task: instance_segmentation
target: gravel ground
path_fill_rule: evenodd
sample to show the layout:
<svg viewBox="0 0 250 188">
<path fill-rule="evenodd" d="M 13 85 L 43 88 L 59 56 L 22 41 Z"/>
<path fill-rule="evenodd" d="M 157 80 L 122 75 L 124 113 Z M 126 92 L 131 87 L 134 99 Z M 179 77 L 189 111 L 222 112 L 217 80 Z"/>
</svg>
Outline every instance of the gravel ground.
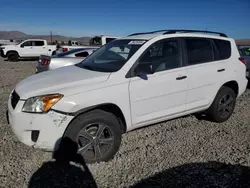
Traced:
<svg viewBox="0 0 250 188">
<path fill-rule="evenodd" d="M 193 116 L 180 118 L 141 129 L 127 133 L 123 135 L 121 148 L 113 160 L 109 162 L 89 165 L 88 166 L 95 180 L 98 187 L 158 187 L 250 187 L 250 95 L 250 91 L 248 88 L 243 96 L 239 98 L 234 114 L 227 122 L 219 124 L 209 122 L 205 120 L 198 120 Z M 51 153 L 48 153 L 30 148 L 20 143 L 12 132 L 10 126 L 6 123 L 5 113 L 7 102 L 7 98 L 15 84 L 24 78 L 34 73 L 35 69 L 34 62 L 23 62 L 11 63 L 0 59 L 0 171 L 0 187 L 6 188 L 27 187 L 31 178 L 34 173 L 40 177 L 47 175 L 50 180 L 58 178 L 62 178 L 63 175 L 52 170 L 56 166 L 53 162 L 43 163 L 51 160 Z M 63 174 L 67 174 L 69 178 L 75 177 L 74 182 L 81 181 L 80 171 L 73 165 L 64 169 Z M 53 172 L 61 175 L 55 176 L 49 176 Z M 63 179 L 64 183 L 69 183 Z"/>
</svg>

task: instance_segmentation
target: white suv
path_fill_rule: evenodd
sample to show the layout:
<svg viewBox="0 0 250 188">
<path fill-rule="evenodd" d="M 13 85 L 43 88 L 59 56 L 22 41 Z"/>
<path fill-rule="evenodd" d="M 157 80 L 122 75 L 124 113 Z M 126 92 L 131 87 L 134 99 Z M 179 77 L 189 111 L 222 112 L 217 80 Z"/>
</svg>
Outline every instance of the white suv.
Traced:
<svg viewBox="0 0 250 188">
<path fill-rule="evenodd" d="M 8 111 L 9 121 L 14 132 L 21 142 L 32 147 L 50 150 L 56 149 L 61 138 L 68 137 L 77 143 L 79 147 L 79 153 L 83 156 L 87 163 L 106 161 L 112 158 L 119 148 L 122 134 L 134 129 L 188 114 L 202 112 L 214 122 L 225 122 L 233 112 L 237 98 L 245 91 L 247 84 L 245 64 L 239 60 L 240 56 L 234 40 L 222 33 L 210 32 L 199 34 L 204 31 L 188 30 L 167 30 L 146 33 L 133 34 L 126 37 L 114 40 L 99 49 L 79 64 L 61 68 L 29 77 L 18 84 L 11 94 L 8 103 Z M 219 36 L 209 35 L 211 33 Z"/>
</svg>

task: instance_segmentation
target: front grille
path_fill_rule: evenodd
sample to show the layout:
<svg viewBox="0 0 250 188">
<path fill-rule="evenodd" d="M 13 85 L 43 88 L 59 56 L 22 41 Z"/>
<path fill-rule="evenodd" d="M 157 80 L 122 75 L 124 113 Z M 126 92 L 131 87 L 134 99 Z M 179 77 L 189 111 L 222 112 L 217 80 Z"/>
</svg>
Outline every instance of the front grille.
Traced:
<svg viewBox="0 0 250 188">
<path fill-rule="evenodd" d="M 14 110 L 20 98 L 18 94 L 17 94 L 15 90 L 12 94 L 11 99 L 11 104 L 13 108 Z"/>
<path fill-rule="evenodd" d="M 4 54 L 3 49 L 0 48 L 0 55 L 1 57 L 5 57 Z"/>
</svg>

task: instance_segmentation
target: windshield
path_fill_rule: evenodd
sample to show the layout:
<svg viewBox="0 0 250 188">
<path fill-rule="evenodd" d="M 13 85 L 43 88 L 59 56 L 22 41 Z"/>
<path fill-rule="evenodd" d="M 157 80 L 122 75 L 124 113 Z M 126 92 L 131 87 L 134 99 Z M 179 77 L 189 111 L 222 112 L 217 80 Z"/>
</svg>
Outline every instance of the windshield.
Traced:
<svg viewBox="0 0 250 188">
<path fill-rule="evenodd" d="M 80 63 L 75 66 L 79 66 L 78 67 L 101 72 L 114 72 L 119 70 L 130 58 L 146 41 L 140 40 L 120 39 L 122 40 L 114 40 L 108 43 L 89 56 L 84 60 Z"/>
</svg>

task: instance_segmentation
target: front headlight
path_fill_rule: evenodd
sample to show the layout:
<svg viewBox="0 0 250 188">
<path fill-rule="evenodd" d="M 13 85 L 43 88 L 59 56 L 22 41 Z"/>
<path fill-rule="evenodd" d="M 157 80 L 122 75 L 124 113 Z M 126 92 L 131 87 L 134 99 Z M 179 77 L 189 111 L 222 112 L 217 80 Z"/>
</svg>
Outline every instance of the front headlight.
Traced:
<svg viewBox="0 0 250 188">
<path fill-rule="evenodd" d="M 29 98 L 25 103 L 23 106 L 22 111 L 25 112 L 40 113 L 44 113 L 51 109 L 51 107 L 59 101 L 63 96 L 62 94 L 49 94 L 51 95 L 38 96 Z"/>
</svg>

